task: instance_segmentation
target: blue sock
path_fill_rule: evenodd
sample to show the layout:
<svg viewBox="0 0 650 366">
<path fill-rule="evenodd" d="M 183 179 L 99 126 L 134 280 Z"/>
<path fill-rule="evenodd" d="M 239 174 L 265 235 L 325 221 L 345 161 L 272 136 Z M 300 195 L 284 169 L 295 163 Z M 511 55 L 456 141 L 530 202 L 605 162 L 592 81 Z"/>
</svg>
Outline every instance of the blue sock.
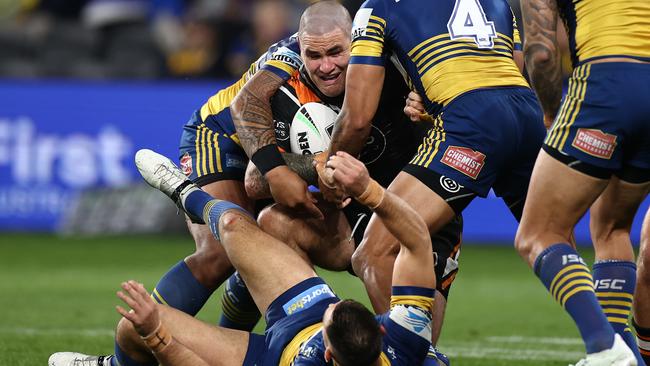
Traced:
<svg viewBox="0 0 650 366">
<path fill-rule="evenodd" d="M 164 275 L 154 289 L 151 296 L 156 302 L 167 305 L 182 311 L 192 316 L 196 315 L 206 302 L 213 292 L 201 284 L 194 276 L 185 262 L 181 260 Z"/>
<path fill-rule="evenodd" d="M 199 189 L 195 189 L 190 192 L 186 197 L 184 197 L 183 205 L 188 212 L 198 217 L 205 219 L 204 210 L 207 204 L 211 201 L 215 200 L 213 197 L 204 191 Z"/>
<path fill-rule="evenodd" d="M 563 243 L 550 246 L 541 253 L 535 261 L 534 271 L 552 295 L 565 309 L 573 319 L 579 329 L 586 346 L 586 350 L 588 354 L 602 351 L 612 347 L 615 333 L 602 311 L 595 294 L 592 276 L 584 261 L 570 245 Z"/>
<path fill-rule="evenodd" d="M 138 362 L 129 357 L 121 348 L 116 341 L 115 344 L 115 357 L 111 358 L 110 366 L 157 366 L 159 362 L 154 361 L 150 363 L 144 363 Z"/>
<path fill-rule="evenodd" d="M 222 314 L 219 322 L 219 326 L 251 332 L 261 317 L 260 311 L 258 309 L 244 282 L 237 271 L 226 281 L 226 288 L 222 297 Z"/>
<path fill-rule="evenodd" d="M 601 261 L 593 265 L 593 272 L 596 294 L 600 304 L 609 322 L 612 326 L 615 332 L 619 334 L 635 354 L 640 365 L 643 365 L 643 361 L 637 345 L 635 337 L 629 326 L 628 321 L 632 308 L 632 304 L 636 281 L 636 267 L 635 263 L 627 261 Z"/>
</svg>

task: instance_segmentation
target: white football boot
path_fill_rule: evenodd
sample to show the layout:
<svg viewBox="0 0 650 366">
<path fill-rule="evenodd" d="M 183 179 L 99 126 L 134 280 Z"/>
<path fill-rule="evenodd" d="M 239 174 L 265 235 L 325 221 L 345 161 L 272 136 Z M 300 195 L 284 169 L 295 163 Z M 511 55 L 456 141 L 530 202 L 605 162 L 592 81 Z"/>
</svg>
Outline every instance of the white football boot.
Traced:
<svg viewBox="0 0 650 366">
<path fill-rule="evenodd" d="M 58 352 L 51 355 L 48 360 L 48 366 L 110 366 L 110 362 L 113 357 L 112 355 L 106 356 L 95 356 L 72 352 Z"/>
<path fill-rule="evenodd" d="M 614 343 L 611 348 L 595 353 L 589 354 L 583 359 L 578 362 L 575 366 L 637 366 L 637 361 L 634 354 L 620 336 L 619 334 L 615 334 L 615 338 Z"/>
<path fill-rule="evenodd" d="M 140 149 L 135 156 L 135 163 L 141 175 L 148 184 L 164 193 L 173 200 L 180 209 L 185 212 L 194 223 L 204 224 L 203 219 L 188 212 L 183 206 L 184 198 L 192 191 L 200 189 L 188 179 L 186 175 L 168 158 L 149 149 Z"/>
</svg>

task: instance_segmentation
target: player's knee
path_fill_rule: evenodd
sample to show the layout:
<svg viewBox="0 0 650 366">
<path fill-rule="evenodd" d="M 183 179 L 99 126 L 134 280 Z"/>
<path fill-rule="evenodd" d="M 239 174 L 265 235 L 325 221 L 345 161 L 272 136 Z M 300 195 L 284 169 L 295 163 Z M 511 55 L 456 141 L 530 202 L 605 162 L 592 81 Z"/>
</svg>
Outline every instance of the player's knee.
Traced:
<svg viewBox="0 0 650 366">
<path fill-rule="evenodd" d="M 515 242 L 515 248 L 521 257 L 526 260 L 529 260 L 530 255 L 533 251 L 535 240 L 535 236 L 529 231 L 524 227 L 520 226 L 516 233 Z"/>
<path fill-rule="evenodd" d="M 352 255 L 351 260 L 352 267 L 355 273 L 362 278 L 365 278 L 367 272 L 371 271 L 375 268 L 379 268 L 381 263 L 386 260 L 387 257 L 391 256 L 392 250 L 385 250 L 395 245 L 399 248 L 399 243 L 385 243 L 378 240 L 374 240 L 371 238 L 364 238 L 361 244 Z"/>
<path fill-rule="evenodd" d="M 226 237 L 239 232 L 244 229 L 250 221 L 250 217 L 243 212 L 238 210 L 228 210 L 221 215 L 219 227 L 219 234 L 222 240 L 225 240 Z"/>
<path fill-rule="evenodd" d="M 129 355 L 133 354 L 134 350 L 136 350 L 140 338 L 136 331 L 131 322 L 124 318 L 121 318 L 117 326 L 116 330 L 115 339 L 121 350 L 125 352 Z"/>
<path fill-rule="evenodd" d="M 259 213 L 257 221 L 258 225 L 263 231 L 272 236 L 280 240 L 284 241 L 286 235 L 287 229 L 286 231 L 287 225 L 284 215 L 279 212 L 275 204 L 265 208 Z"/>
<path fill-rule="evenodd" d="M 650 286 L 650 252 L 646 250 L 644 254 L 643 252 L 639 257 L 637 269 L 637 275 L 639 284 L 642 284 L 646 286 Z"/>
</svg>

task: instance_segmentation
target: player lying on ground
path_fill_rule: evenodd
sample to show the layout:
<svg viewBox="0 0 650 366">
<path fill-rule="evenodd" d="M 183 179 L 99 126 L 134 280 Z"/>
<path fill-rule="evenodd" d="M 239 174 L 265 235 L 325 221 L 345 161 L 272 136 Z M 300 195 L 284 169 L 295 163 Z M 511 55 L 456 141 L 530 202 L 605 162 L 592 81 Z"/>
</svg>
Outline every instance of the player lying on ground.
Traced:
<svg viewBox="0 0 650 366">
<path fill-rule="evenodd" d="M 385 190 L 370 178 L 364 164 L 342 151 L 326 163 L 333 171 L 333 178 L 347 194 L 372 208 L 402 244 L 395 265 L 393 277 L 393 292 L 390 311 L 377 317 L 354 300 L 339 300 L 326 283 L 318 277 L 311 266 L 287 246 L 260 230 L 248 212 L 229 202 L 214 199 L 187 180 L 171 161 L 148 150 L 141 150 L 136 157 L 138 167 L 147 182 L 167 194 L 185 210 L 203 219 L 223 245 L 231 261 L 247 284 L 257 305 L 266 314 L 267 328 L 265 336 L 212 326 L 167 306 L 155 304 L 141 285 L 132 281 L 121 284 L 124 291 L 118 295 L 132 310 L 117 309 L 124 317 L 118 328 L 118 340 L 130 337 L 137 346 L 127 350 L 130 357 L 143 361 L 152 359 L 152 353 L 162 365 L 325 365 L 332 360 L 342 366 L 381 365 L 407 365 L 436 364 L 435 356 L 430 354 L 430 325 L 435 281 L 428 230 L 423 222 L 405 202 Z"/>
</svg>

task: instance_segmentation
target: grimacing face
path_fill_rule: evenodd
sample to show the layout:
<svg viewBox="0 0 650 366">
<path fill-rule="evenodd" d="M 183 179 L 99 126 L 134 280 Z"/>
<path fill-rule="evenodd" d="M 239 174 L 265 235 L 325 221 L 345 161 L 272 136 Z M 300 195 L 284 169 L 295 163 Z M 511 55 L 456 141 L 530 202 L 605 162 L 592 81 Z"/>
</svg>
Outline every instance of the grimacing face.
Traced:
<svg viewBox="0 0 650 366">
<path fill-rule="evenodd" d="M 343 93 L 345 88 L 345 77 L 348 64 L 350 57 L 350 48 L 351 42 L 349 33 L 345 33 L 340 28 L 336 28 L 330 32 L 317 36 L 304 33 L 300 35 L 301 58 L 302 58 L 308 75 L 318 89 L 325 95 L 329 97 L 336 97 Z"/>
</svg>

